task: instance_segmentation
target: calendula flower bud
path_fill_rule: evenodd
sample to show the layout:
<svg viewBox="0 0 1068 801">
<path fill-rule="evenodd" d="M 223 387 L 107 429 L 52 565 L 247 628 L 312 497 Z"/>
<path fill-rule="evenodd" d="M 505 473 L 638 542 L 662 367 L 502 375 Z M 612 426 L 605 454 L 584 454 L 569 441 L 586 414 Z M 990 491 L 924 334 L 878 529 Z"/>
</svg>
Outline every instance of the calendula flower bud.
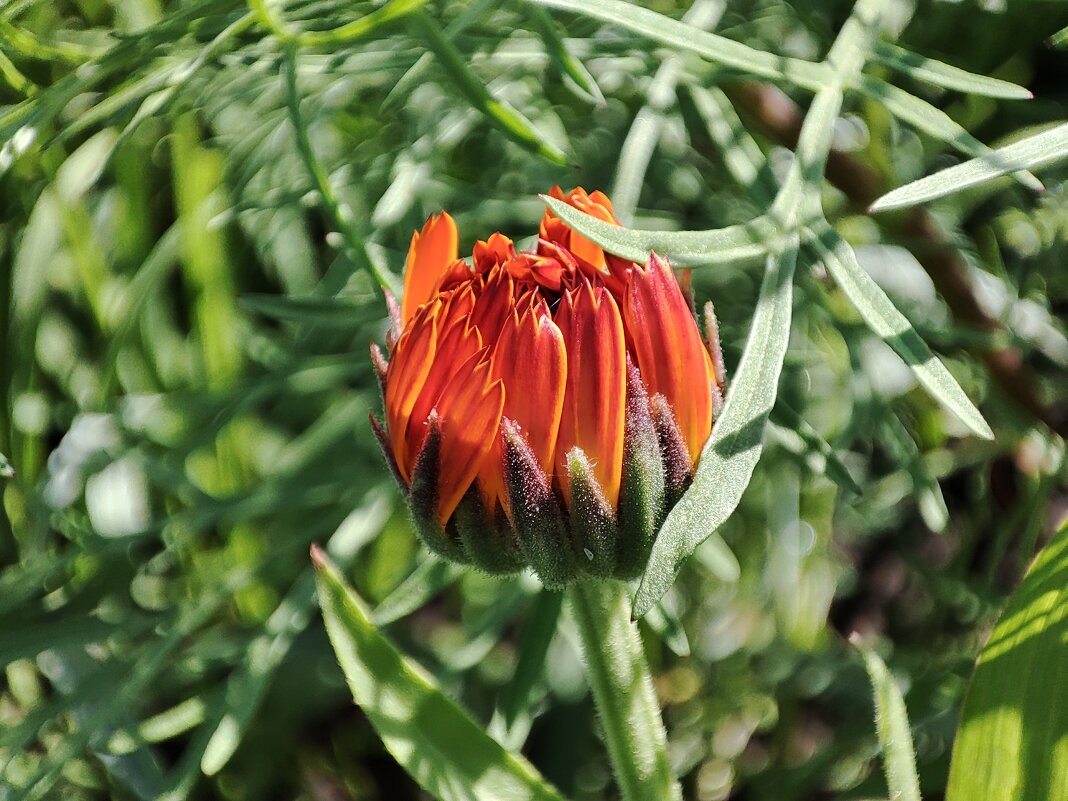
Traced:
<svg viewBox="0 0 1068 801">
<path fill-rule="evenodd" d="M 371 355 L 384 387 L 385 427 L 372 417 L 372 425 L 400 484 L 406 491 L 416 529 L 428 547 L 440 555 L 497 574 L 532 567 L 547 586 L 558 587 L 582 575 L 629 578 L 640 574 L 659 526 L 688 483 L 722 401 L 723 371 L 711 308 L 706 307 L 708 341 L 702 338 L 691 306 L 667 262 L 652 253 L 644 266 L 609 254 L 546 211 L 535 251 L 517 253 L 511 240 L 499 233 L 476 243 L 470 263 L 458 258 L 457 226 L 448 214 L 433 216 L 411 240 L 401 305 L 395 304 L 388 359 L 374 346 Z M 606 195 L 577 188 L 565 195 L 555 186 L 552 195 L 591 215 L 618 225 Z"/>
</svg>

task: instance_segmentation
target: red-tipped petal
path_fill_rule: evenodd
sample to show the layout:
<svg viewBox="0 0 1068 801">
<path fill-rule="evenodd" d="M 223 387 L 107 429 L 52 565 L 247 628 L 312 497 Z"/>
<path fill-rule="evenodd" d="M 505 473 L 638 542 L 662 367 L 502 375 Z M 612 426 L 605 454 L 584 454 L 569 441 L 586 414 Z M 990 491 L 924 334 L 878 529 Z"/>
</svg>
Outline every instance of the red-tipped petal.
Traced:
<svg viewBox="0 0 1068 801">
<path fill-rule="evenodd" d="M 440 395 L 435 408 L 440 418 L 441 440 L 437 511 L 438 519 L 443 525 L 453 513 L 479 471 L 497 437 L 504 403 L 505 392 L 502 381 L 493 379 L 490 364 L 482 351 L 457 368 Z"/>
<path fill-rule="evenodd" d="M 617 504 L 621 480 L 626 386 L 626 358 L 622 320 L 616 303 L 604 288 L 585 284 L 565 294 L 560 303 L 555 320 L 561 332 L 567 353 L 567 373 L 560 427 L 555 456 L 556 470 L 566 500 L 570 503 L 570 490 L 567 479 L 566 454 L 575 446 L 580 447 L 593 463 L 594 475 L 613 511 Z"/>
<path fill-rule="evenodd" d="M 434 289 L 442 275 L 458 257 L 458 232 L 455 222 L 449 214 L 443 213 L 429 218 L 420 232 L 413 233 L 406 264 L 402 302 L 402 318 L 405 323 L 412 317 L 418 307 L 430 299 Z"/>
<path fill-rule="evenodd" d="M 667 262 L 652 254 L 646 267 L 632 269 L 626 289 L 623 310 L 629 340 L 645 385 L 650 395 L 662 394 L 671 407 L 692 460 L 695 464 L 712 426 L 712 363 L 688 304 Z"/>
</svg>

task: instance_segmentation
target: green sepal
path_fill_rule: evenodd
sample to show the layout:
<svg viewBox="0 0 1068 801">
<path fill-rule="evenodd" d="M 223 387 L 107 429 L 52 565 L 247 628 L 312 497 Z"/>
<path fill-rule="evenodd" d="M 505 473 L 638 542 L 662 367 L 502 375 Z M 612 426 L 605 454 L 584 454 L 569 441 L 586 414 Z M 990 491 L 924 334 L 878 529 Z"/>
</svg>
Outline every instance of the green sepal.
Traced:
<svg viewBox="0 0 1068 801">
<path fill-rule="evenodd" d="M 648 397 L 637 369 L 628 357 L 627 364 L 627 395 L 624 440 L 623 471 L 618 509 L 619 531 L 615 577 L 621 579 L 636 578 L 645 566 L 657 531 L 665 515 L 665 472 L 657 436 L 650 413 Z"/>
<path fill-rule="evenodd" d="M 454 527 L 460 542 L 471 563 L 487 573 L 499 575 L 515 573 L 526 567 L 526 560 L 521 552 L 515 535 L 501 512 L 494 520 L 487 508 L 479 488 L 473 483 L 465 494 L 449 522 L 450 528 Z"/>
<path fill-rule="evenodd" d="M 584 571 L 595 576 L 610 577 L 614 575 L 616 564 L 616 550 L 619 537 L 615 517 L 594 474 L 592 464 L 581 448 L 575 447 L 566 454 L 566 459 L 571 496 L 570 511 L 571 530 L 576 552 L 576 558 Z"/>
<path fill-rule="evenodd" d="M 413 468 L 408 501 L 414 528 L 426 546 L 437 555 L 450 560 L 466 564 L 470 561 L 458 539 L 449 536 L 439 523 L 436 514 L 441 438 L 439 421 L 436 411 L 432 411 L 427 421 L 427 433 Z"/>
<path fill-rule="evenodd" d="M 512 521 L 520 547 L 527 561 L 547 588 L 559 589 L 575 578 L 577 571 L 576 561 L 559 503 L 548 479 L 515 424 L 505 418 L 501 427 L 504 440 L 504 459 L 506 486 L 510 502 Z"/>
<path fill-rule="evenodd" d="M 693 464 L 669 403 L 664 396 L 658 393 L 651 398 L 649 404 L 653 423 L 656 433 L 665 474 L 665 507 L 668 511 L 675 505 L 691 481 L 693 473 Z"/>
</svg>

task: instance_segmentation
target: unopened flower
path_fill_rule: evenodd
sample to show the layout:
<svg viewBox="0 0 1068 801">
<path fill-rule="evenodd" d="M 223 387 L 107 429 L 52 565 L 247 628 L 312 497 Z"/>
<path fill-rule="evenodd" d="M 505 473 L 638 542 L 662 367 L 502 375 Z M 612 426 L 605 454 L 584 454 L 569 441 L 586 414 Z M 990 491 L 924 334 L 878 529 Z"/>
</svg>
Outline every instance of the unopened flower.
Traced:
<svg viewBox="0 0 1068 801">
<path fill-rule="evenodd" d="M 534 251 L 517 252 L 512 241 L 498 232 L 475 245 L 470 261 L 459 260 L 457 226 L 447 213 L 432 217 L 412 239 L 407 262 L 403 297 L 389 334 L 389 362 L 375 346 L 371 351 L 383 385 L 386 426 L 371 420 L 400 483 L 406 489 L 416 528 L 427 545 L 442 556 L 502 574 L 532 566 L 548 586 L 559 586 L 582 574 L 626 578 L 639 574 L 661 521 L 687 486 L 721 403 L 724 380 L 712 307 L 706 306 L 706 337 L 702 337 L 688 301 L 668 263 L 652 253 L 645 266 L 611 255 L 546 211 Z M 554 186 L 553 195 L 607 222 L 616 223 L 608 197 L 576 188 L 565 196 Z"/>
</svg>

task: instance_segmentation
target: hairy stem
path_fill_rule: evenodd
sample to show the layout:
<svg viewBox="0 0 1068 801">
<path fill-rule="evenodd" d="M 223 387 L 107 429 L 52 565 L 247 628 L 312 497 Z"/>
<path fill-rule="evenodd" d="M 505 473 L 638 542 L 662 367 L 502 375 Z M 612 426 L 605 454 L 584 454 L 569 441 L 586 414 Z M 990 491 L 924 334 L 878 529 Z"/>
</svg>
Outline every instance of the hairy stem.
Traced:
<svg viewBox="0 0 1068 801">
<path fill-rule="evenodd" d="M 614 772 L 624 801 L 667 801 L 681 798 L 680 789 L 673 776 L 666 752 L 666 735 L 636 625 L 630 621 L 630 599 L 625 585 L 617 582 L 580 581 L 572 585 L 568 592 L 568 599 L 582 638 L 588 677 L 600 716 Z"/>
</svg>

